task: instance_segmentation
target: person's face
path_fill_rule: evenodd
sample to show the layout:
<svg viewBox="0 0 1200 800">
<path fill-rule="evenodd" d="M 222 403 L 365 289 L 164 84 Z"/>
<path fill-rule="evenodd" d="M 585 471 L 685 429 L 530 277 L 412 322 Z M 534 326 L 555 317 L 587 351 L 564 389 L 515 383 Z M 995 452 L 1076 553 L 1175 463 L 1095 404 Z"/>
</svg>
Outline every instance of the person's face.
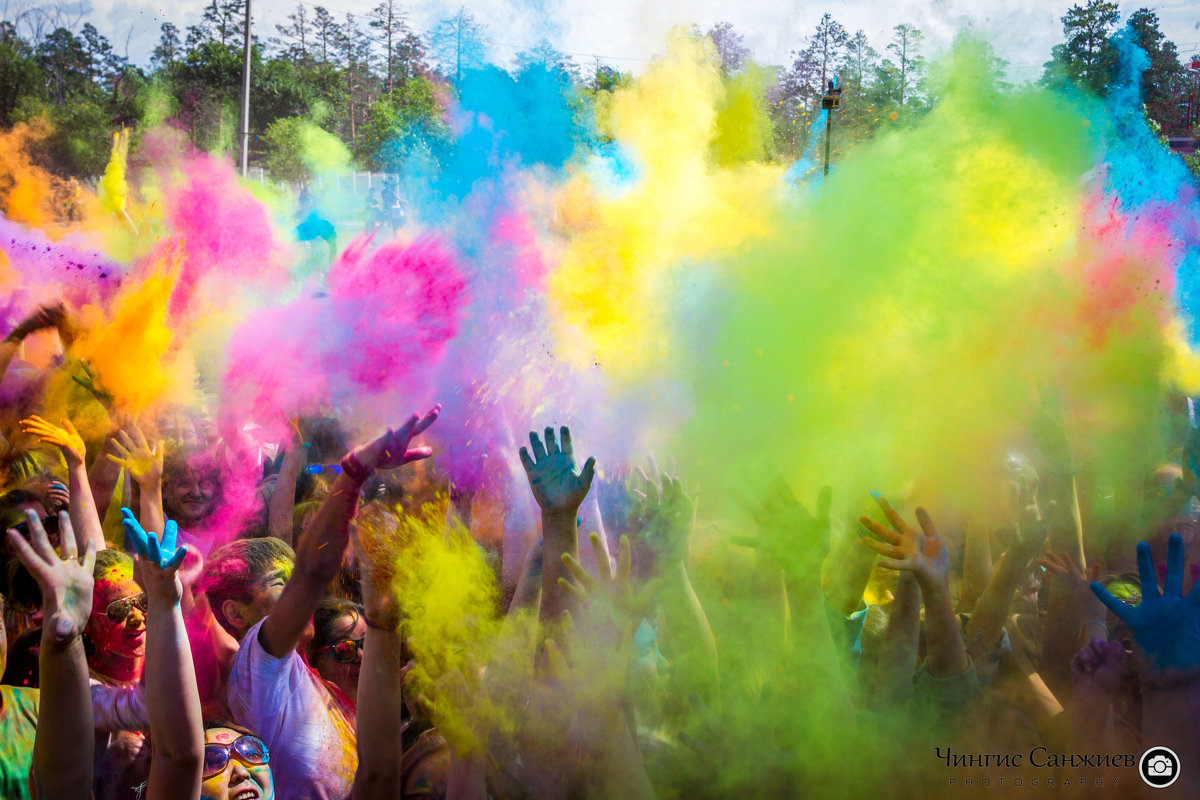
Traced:
<svg viewBox="0 0 1200 800">
<path fill-rule="evenodd" d="M 439 800 L 446 796 L 450 766 L 450 760 L 448 748 L 442 749 L 426 757 L 409 773 L 404 782 L 402 795 L 405 800 Z"/>
<path fill-rule="evenodd" d="M 169 516 L 183 526 L 203 521 L 212 512 L 218 483 L 213 478 L 204 476 L 189 468 L 176 475 L 169 476 L 164 483 L 163 493 L 164 505 L 169 512 Z"/>
<path fill-rule="evenodd" d="M 121 603 L 117 601 L 138 599 L 143 595 L 143 590 L 134 580 L 131 565 L 119 564 L 106 571 L 95 583 L 92 611 L 86 629 L 97 651 L 132 658 L 143 656 L 145 652 L 146 617 L 143 609 L 145 603 L 131 602 Z M 109 615 L 109 606 L 115 603 L 113 616 Z"/>
<path fill-rule="evenodd" d="M 269 764 L 254 765 L 242 763 L 235 752 L 231 751 L 228 762 L 223 770 L 202 780 L 201 800 L 274 800 L 273 780 Z M 244 734 L 225 728 L 214 728 L 205 731 L 205 744 L 231 745 Z"/>
<path fill-rule="evenodd" d="M 272 612 L 292 573 L 293 565 L 290 561 L 280 561 L 275 564 L 274 568 L 256 582 L 251 591 L 250 600 L 246 602 L 230 601 L 235 603 L 239 618 L 234 624 L 243 630 L 248 629 Z"/>
<path fill-rule="evenodd" d="M 362 651 L 361 644 L 366 632 L 366 625 L 361 616 L 345 615 L 337 620 L 334 626 L 335 634 L 332 639 L 330 645 L 317 654 L 315 667 L 322 678 L 335 685 L 353 701 L 357 703 L 357 691 L 362 660 Z M 348 662 L 338 660 L 338 649 L 344 652 L 353 652 L 353 658 Z M 356 649 L 352 647 L 339 648 L 338 645 L 347 641 L 356 641 L 361 645 Z"/>
</svg>

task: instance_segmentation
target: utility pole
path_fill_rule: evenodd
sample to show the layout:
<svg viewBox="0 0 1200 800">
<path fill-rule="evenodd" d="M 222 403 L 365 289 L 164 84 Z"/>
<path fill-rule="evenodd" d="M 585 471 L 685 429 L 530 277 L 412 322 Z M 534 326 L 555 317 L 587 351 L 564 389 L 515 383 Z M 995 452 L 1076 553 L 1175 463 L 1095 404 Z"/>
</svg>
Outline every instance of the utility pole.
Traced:
<svg viewBox="0 0 1200 800">
<path fill-rule="evenodd" d="M 831 149 L 832 117 L 832 111 L 840 107 L 842 89 L 837 87 L 836 78 L 829 80 L 827 90 L 821 99 L 821 106 L 827 115 L 826 122 L 824 164 L 824 177 L 828 178 Z"/>
<path fill-rule="evenodd" d="M 249 134 L 250 87 L 251 64 L 251 0 L 245 0 L 244 46 L 243 53 L 241 125 L 241 174 L 244 179 L 248 176 Z"/>
</svg>

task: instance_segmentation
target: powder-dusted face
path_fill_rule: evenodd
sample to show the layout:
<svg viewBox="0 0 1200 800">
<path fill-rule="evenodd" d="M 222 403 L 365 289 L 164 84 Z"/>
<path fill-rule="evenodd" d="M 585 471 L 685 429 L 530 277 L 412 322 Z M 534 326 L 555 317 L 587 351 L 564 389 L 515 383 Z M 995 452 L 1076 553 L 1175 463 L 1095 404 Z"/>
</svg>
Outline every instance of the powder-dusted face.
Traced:
<svg viewBox="0 0 1200 800">
<path fill-rule="evenodd" d="M 419 798 L 444 798 L 447 792 L 450 767 L 449 748 L 443 748 L 422 759 L 406 776 L 403 785 L 403 798 L 407 800 Z"/>
<path fill-rule="evenodd" d="M 317 654 L 315 667 L 322 678 L 335 685 L 353 701 L 357 703 L 357 693 L 363 653 L 360 647 L 352 661 L 344 663 L 337 660 L 333 647 L 346 640 L 362 641 L 366 634 L 366 623 L 361 616 L 344 615 L 338 619 L 334 625 L 334 634 L 330 641 L 330 647 Z"/>
<path fill-rule="evenodd" d="M 184 528 L 204 521 L 214 511 L 216 495 L 219 487 L 215 477 L 202 471 L 186 468 L 178 474 L 167 476 L 164 481 L 163 494 L 164 506 L 168 512 L 168 516 L 175 520 Z"/>
<path fill-rule="evenodd" d="M 107 612 L 109 605 L 115 601 L 140 595 L 144 591 L 133 579 L 132 565 L 118 564 L 102 574 L 95 584 L 92 610 L 86 630 L 98 652 L 107 652 L 131 658 L 143 656 L 145 651 L 145 613 L 131 603 L 124 619 L 115 622 L 109 619 Z"/>
<path fill-rule="evenodd" d="M 203 780 L 201 791 L 201 800 L 274 800 L 273 780 L 269 764 L 243 764 L 232 750 L 228 762 L 223 770 Z M 227 728 L 214 728 L 205 731 L 205 744 L 231 745 L 244 734 Z"/>
</svg>

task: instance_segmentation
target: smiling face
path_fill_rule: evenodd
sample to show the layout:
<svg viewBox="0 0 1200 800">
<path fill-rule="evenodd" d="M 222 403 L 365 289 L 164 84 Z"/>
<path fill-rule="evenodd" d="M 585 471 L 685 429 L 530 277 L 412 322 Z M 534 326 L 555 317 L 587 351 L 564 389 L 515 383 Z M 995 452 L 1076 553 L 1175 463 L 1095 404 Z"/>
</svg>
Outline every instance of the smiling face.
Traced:
<svg viewBox="0 0 1200 800">
<path fill-rule="evenodd" d="M 95 647 L 95 652 L 132 659 L 145 656 L 146 614 L 134 603 L 118 604 L 124 606 L 125 615 L 115 621 L 109 618 L 108 607 L 116 601 L 140 596 L 144 590 L 134 581 L 132 565 L 120 563 L 103 572 L 95 584 L 92 610 L 87 625 L 86 631 Z"/>
<path fill-rule="evenodd" d="M 347 640 L 361 641 L 365 636 L 367 627 L 364 619 L 360 616 L 344 615 L 336 620 L 333 627 L 335 634 L 330 641 L 330 647 L 323 650 L 318 654 L 314 665 L 321 677 L 335 685 L 353 701 L 357 703 L 357 691 L 362 661 L 362 649 L 359 647 L 352 661 L 344 663 L 337 660 L 335 648 L 338 644 Z"/>
<path fill-rule="evenodd" d="M 201 794 L 202 800 L 274 800 L 273 780 L 269 764 L 244 764 L 231 749 L 228 761 L 223 770 L 203 779 Z M 205 731 L 205 744 L 231 745 L 244 734 L 227 728 L 213 728 Z"/>
<path fill-rule="evenodd" d="M 189 467 L 181 470 L 177 473 L 166 477 L 163 488 L 163 501 L 169 517 L 175 520 L 184 528 L 200 523 L 208 517 L 214 509 L 218 485 L 214 477 Z"/>
</svg>

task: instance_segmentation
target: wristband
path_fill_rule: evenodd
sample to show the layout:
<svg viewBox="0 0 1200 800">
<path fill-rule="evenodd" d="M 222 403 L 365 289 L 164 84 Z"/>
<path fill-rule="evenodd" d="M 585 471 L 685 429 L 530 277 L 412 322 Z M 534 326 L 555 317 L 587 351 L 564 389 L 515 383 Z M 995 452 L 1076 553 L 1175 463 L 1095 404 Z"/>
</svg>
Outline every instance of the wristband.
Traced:
<svg viewBox="0 0 1200 800">
<path fill-rule="evenodd" d="M 355 452 L 352 451 L 342 458 L 341 465 L 343 472 L 353 479 L 359 482 L 363 482 L 371 475 L 374 470 L 363 465 L 357 456 Z"/>
<path fill-rule="evenodd" d="M 400 622 L 398 621 L 394 624 L 390 625 L 380 624 L 364 614 L 362 618 L 367 627 L 392 633 L 396 633 L 400 626 Z"/>
</svg>

